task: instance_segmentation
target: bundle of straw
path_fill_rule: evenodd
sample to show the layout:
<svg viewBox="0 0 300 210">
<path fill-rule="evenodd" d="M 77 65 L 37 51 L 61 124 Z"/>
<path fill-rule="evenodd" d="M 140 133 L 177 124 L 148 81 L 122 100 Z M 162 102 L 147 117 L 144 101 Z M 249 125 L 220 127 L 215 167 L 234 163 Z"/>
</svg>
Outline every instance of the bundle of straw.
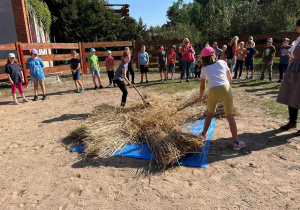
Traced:
<svg viewBox="0 0 300 210">
<path fill-rule="evenodd" d="M 151 149 L 160 169 L 166 169 L 166 167 L 178 162 L 186 154 L 199 152 L 204 145 L 204 139 L 197 135 L 195 135 L 188 131 L 183 130 L 182 126 L 188 122 L 203 118 L 206 112 L 206 106 L 197 105 L 199 90 L 193 90 L 189 94 L 183 93 L 172 95 L 145 95 L 151 106 L 146 108 L 141 100 L 139 102 L 127 108 L 123 108 L 122 111 L 111 105 L 103 104 L 95 108 L 95 109 L 82 125 L 71 133 L 72 137 L 85 143 L 85 147 L 86 155 L 97 155 L 101 157 L 114 154 L 117 150 L 121 150 L 127 143 L 136 143 L 140 138 L 148 144 Z M 203 102 L 204 105 L 207 103 L 207 94 L 205 94 Z"/>
</svg>

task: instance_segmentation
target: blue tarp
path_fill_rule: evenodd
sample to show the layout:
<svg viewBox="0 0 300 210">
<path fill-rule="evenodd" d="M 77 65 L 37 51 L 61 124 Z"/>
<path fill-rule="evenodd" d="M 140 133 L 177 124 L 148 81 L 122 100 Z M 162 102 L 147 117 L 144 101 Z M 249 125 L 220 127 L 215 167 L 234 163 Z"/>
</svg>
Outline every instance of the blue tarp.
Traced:
<svg viewBox="0 0 300 210">
<path fill-rule="evenodd" d="M 209 129 L 207 133 L 207 140 L 205 141 L 205 145 L 199 153 L 193 154 L 188 155 L 178 162 L 182 165 L 207 168 L 207 162 L 208 154 L 210 143 L 211 138 L 212 138 L 216 123 L 216 119 L 214 118 L 213 118 Z M 147 144 L 142 142 L 137 142 L 139 143 L 130 144 L 126 145 L 123 150 L 119 151 L 118 151 L 114 154 L 111 156 L 122 156 L 142 159 L 153 160 L 156 158 L 152 156 L 152 153 Z M 185 127 L 185 129 L 190 129 L 193 133 L 197 135 L 198 134 L 202 131 L 204 124 L 204 120 L 199 120 Z M 84 152 L 84 146 L 85 145 L 81 144 L 70 150 L 72 151 L 70 152 Z"/>
</svg>

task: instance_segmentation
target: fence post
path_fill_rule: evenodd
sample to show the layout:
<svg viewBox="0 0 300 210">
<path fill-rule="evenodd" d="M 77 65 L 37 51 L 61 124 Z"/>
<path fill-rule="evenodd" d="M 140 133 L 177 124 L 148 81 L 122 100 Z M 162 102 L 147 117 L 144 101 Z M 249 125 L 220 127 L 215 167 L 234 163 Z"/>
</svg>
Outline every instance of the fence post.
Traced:
<svg viewBox="0 0 300 210">
<path fill-rule="evenodd" d="M 82 56 L 82 61 L 83 69 L 83 73 L 86 74 L 87 69 L 86 68 L 86 64 L 85 51 L 84 42 L 81 42 L 81 46 Z"/>
<path fill-rule="evenodd" d="M 28 80 L 26 72 L 26 68 L 23 55 L 23 52 L 21 48 L 21 44 L 22 43 L 18 42 L 15 44 L 19 47 L 17 47 L 19 52 L 18 51 L 18 55 L 20 55 L 19 59 L 23 69 L 23 70 L 24 77 L 26 88 L 28 84 Z"/>
<path fill-rule="evenodd" d="M 84 73 L 84 57 L 83 56 L 82 45 L 80 41 L 78 44 L 79 53 L 81 62 L 81 67 L 83 75 Z"/>
</svg>

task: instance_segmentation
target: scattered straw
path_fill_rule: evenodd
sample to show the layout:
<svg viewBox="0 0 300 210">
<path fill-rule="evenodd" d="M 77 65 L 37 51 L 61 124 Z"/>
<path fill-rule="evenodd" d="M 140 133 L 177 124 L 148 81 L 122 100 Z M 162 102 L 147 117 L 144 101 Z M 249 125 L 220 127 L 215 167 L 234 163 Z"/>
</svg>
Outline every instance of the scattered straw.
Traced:
<svg viewBox="0 0 300 210">
<path fill-rule="evenodd" d="M 103 104 L 95 108 L 95 109 L 82 125 L 71 133 L 71 137 L 84 142 L 85 146 L 86 155 L 97 155 L 101 157 L 111 155 L 122 148 L 129 143 L 136 143 L 140 137 L 147 143 L 153 152 L 159 167 L 163 169 L 178 162 L 178 160 L 187 154 L 198 152 L 204 145 L 204 141 L 201 137 L 183 129 L 182 126 L 187 123 L 203 118 L 206 113 L 207 93 L 205 95 L 201 106 L 197 104 L 199 89 L 187 93 L 180 93 L 173 95 L 146 95 L 147 100 L 152 105 L 146 108 L 141 100 L 128 108 L 123 108 L 122 111 L 115 107 L 107 104 Z M 223 115 L 222 105 L 219 105 L 218 114 Z"/>
</svg>

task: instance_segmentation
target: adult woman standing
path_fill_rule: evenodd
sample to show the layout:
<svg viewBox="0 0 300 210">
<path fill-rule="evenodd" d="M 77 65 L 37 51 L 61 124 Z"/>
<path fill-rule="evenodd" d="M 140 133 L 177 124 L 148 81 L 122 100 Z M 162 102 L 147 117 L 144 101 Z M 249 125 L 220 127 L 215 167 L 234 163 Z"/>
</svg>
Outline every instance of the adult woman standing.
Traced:
<svg viewBox="0 0 300 210">
<path fill-rule="evenodd" d="M 227 49 L 228 49 L 227 59 L 229 60 L 230 59 L 231 61 L 231 65 L 230 70 L 231 74 L 233 73 L 233 69 L 235 68 L 237 58 L 236 57 L 235 53 L 237 49 L 237 43 L 239 39 L 238 35 L 237 37 L 236 35 L 231 41 Z"/>
<path fill-rule="evenodd" d="M 190 82 L 189 77 L 189 71 L 191 66 L 192 60 L 192 53 L 196 53 L 195 52 L 193 48 L 191 44 L 190 46 L 190 42 L 188 38 L 185 38 L 183 41 L 183 45 L 180 50 L 180 51 L 182 55 L 182 71 L 180 79 L 181 79 L 181 84 L 183 81 L 184 74 L 186 71 L 186 81 L 189 82 Z"/>
<path fill-rule="evenodd" d="M 291 58 L 289 65 L 287 69 L 281 85 L 277 100 L 277 102 L 288 105 L 289 109 L 289 122 L 285 125 L 281 126 L 281 129 L 288 130 L 292 128 L 296 128 L 297 121 L 298 117 L 298 111 L 300 108 L 300 36 L 293 42 L 292 47 L 287 51 L 287 55 Z M 297 31 L 300 35 L 300 18 L 296 23 Z M 300 136 L 300 129 L 296 133 L 297 136 Z"/>
</svg>

